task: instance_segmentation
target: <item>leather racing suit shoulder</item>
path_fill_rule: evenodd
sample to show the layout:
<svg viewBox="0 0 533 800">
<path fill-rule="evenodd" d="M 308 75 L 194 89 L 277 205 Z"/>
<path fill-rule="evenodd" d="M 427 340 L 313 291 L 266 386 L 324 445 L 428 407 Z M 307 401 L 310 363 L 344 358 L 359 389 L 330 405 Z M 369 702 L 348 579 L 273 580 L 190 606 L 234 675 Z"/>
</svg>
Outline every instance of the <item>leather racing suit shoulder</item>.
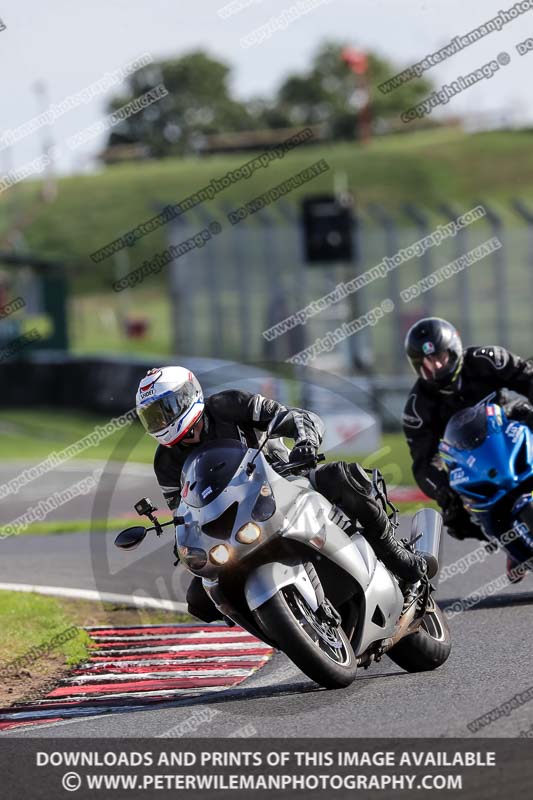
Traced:
<svg viewBox="0 0 533 800">
<path fill-rule="evenodd" d="M 462 373 L 463 381 L 475 380 L 480 378 L 491 381 L 494 390 L 507 388 L 524 395 L 529 399 L 533 400 L 533 360 L 524 359 L 500 346 L 474 346 L 466 348 Z"/>
<path fill-rule="evenodd" d="M 312 412 L 298 408 L 287 408 L 276 401 L 258 394 L 254 394 L 241 390 L 226 390 L 209 396 L 205 402 L 205 425 L 200 443 L 216 438 L 233 438 L 245 440 L 248 445 L 254 447 L 259 443 L 255 431 L 264 432 L 271 421 L 278 412 L 286 411 L 286 415 L 279 432 L 280 436 L 291 438 L 297 443 L 308 443 L 318 448 L 322 440 L 324 432 L 324 425 L 320 417 Z M 181 471 L 185 460 L 191 451 L 191 446 L 179 444 L 173 447 L 158 446 L 154 459 L 154 470 L 165 500 L 171 509 L 177 508 L 180 501 L 180 487 Z"/>
<path fill-rule="evenodd" d="M 439 421 L 438 406 L 438 396 L 427 388 L 419 379 L 413 387 L 408 396 L 402 418 L 403 429 L 412 459 L 412 469 L 413 475 L 419 487 L 430 497 L 435 498 L 448 484 L 447 476 L 436 453 L 443 430 L 443 424 Z"/>
<path fill-rule="evenodd" d="M 419 379 L 409 394 L 405 407 L 402 421 L 404 433 L 411 453 L 413 474 L 418 485 L 429 496 L 437 499 L 440 493 L 448 489 L 448 478 L 436 451 L 448 420 L 457 411 L 479 402 L 493 392 L 507 388 L 533 399 L 533 361 L 523 359 L 500 346 L 473 346 L 465 349 L 463 365 L 454 390 L 450 392 L 438 391 Z"/>
</svg>

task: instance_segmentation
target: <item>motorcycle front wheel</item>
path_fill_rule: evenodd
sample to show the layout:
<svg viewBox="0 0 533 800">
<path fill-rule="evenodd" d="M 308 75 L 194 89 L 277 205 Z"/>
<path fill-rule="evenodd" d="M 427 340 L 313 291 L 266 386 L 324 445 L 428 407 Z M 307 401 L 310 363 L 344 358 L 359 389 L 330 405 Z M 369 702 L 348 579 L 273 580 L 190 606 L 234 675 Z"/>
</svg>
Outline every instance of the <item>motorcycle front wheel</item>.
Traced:
<svg viewBox="0 0 533 800">
<path fill-rule="evenodd" d="M 272 641 L 310 678 L 325 688 L 342 688 L 351 684 L 356 677 L 357 663 L 356 657 L 345 632 L 332 621 L 324 621 L 310 607 L 294 585 L 290 585 L 281 589 L 271 598 L 252 613 L 261 627 Z"/>
</svg>

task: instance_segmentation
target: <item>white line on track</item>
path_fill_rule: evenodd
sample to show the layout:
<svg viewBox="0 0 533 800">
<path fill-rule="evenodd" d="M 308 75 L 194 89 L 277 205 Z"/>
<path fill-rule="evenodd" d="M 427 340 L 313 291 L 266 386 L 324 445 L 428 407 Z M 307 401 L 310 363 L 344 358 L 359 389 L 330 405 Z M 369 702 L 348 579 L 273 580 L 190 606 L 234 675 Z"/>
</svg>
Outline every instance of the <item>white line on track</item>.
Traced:
<svg viewBox="0 0 533 800">
<path fill-rule="evenodd" d="M 33 593 L 51 596 L 72 598 L 100 602 L 117 603 L 139 608 L 152 608 L 187 613 L 187 603 L 143 596 L 127 595 L 72 588 L 14 583 L 0 583 L 0 590 Z"/>
<path fill-rule="evenodd" d="M 204 629 L 208 628 L 210 631 L 223 630 L 227 630 L 227 625 L 221 622 L 213 623 L 204 623 L 191 621 L 186 623 L 174 623 L 170 622 L 153 624 L 139 624 L 114 626 L 110 624 L 97 626 L 84 626 L 85 630 L 90 632 L 138 629 L 148 629 L 169 628 L 178 626 L 185 628 L 199 628 Z"/>
<path fill-rule="evenodd" d="M 154 640 L 173 640 L 190 639 L 203 640 L 211 638 L 240 637 L 249 639 L 250 635 L 247 631 L 243 630 L 236 631 L 231 628 L 221 631 L 180 633 L 178 628 L 175 632 L 167 634 L 149 634 L 125 636 L 115 633 L 107 635 L 92 635 L 91 637 L 96 643 L 103 644 L 117 645 L 123 642 L 138 642 Z"/>
<path fill-rule="evenodd" d="M 152 666 L 168 666 L 218 663 L 221 659 L 232 663 L 239 662 L 264 662 L 265 655 L 236 655 L 228 654 L 228 656 L 217 654 L 216 656 L 185 658 L 161 659 L 124 659 L 101 662 L 85 662 L 76 669 L 87 671 L 97 671 L 111 667 Z"/>
<path fill-rule="evenodd" d="M 249 676 L 253 671 L 249 669 L 223 669 L 201 670 L 172 671 L 164 672 L 160 671 L 154 672 L 116 673 L 110 672 L 102 674 L 98 674 L 78 675 L 60 682 L 62 686 L 75 685 L 81 685 L 85 683 L 108 682 L 114 682 L 123 681 L 132 682 L 140 680 L 153 679 L 158 679 L 165 680 L 169 678 L 175 679 L 179 679 L 190 677 L 198 678 L 229 677 L 244 677 Z"/>
<path fill-rule="evenodd" d="M 127 649 L 114 647 L 106 648 L 99 648 L 94 650 L 94 655 L 105 656 L 114 656 L 126 654 L 154 653 L 161 652 L 179 652 L 192 651 L 201 652 L 211 650 L 255 649 L 268 650 L 272 649 L 268 644 L 258 641 L 244 642 L 230 642 L 178 645 L 164 645 L 152 647 L 128 647 Z"/>
</svg>

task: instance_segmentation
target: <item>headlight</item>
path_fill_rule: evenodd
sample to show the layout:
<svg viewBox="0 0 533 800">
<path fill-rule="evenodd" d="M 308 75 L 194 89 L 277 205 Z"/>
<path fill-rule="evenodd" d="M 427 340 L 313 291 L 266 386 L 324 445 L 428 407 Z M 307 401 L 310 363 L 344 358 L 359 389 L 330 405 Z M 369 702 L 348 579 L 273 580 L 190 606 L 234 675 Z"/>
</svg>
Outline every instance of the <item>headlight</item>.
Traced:
<svg viewBox="0 0 533 800">
<path fill-rule="evenodd" d="M 209 557 L 212 562 L 217 565 L 223 565 L 227 563 L 230 557 L 230 553 L 225 544 L 220 544 L 210 549 L 209 553 Z"/>
<path fill-rule="evenodd" d="M 200 548 L 196 548 L 184 546 L 178 546 L 177 550 L 180 560 L 189 568 L 193 570 L 200 570 L 207 564 L 207 555 L 206 551 Z"/>
<path fill-rule="evenodd" d="M 260 492 L 252 511 L 252 519 L 259 521 L 265 521 L 273 515 L 276 509 L 276 505 L 271 488 L 267 482 L 261 486 Z"/>
<path fill-rule="evenodd" d="M 246 544 L 251 544 L 257 540 L 260 536 L 261 530 L 258 525 L 252 522 L 248 522 L 240 528 L 236 535 L 236 539 L 241 543 Z"/>
</svg>

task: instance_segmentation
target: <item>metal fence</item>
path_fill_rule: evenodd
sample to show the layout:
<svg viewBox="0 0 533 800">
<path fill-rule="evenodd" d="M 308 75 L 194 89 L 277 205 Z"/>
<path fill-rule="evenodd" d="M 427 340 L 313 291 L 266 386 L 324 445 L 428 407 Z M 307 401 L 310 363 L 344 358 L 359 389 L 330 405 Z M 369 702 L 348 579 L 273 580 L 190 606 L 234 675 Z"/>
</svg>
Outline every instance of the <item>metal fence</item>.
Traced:
<svg viewBox="0 0 533 800">
<path fill-rule="evenodd" d="M 320 358 L 312 365 L 319 368 L 329 363 L 342 370 L 356 365 L 355 373 L 402 374 L 409 370 L 402 350 L 405 332 L 418 317 L 436 314 L 455 322 L 466 344 L 497 343 L 528 357 L 533 351 L 533 213 L 519 200 L 497 208 L 480 199 L 466 207 L 445 203 L 435 208 L 420 208 L 409 204 L 392 212 L 375 204 L 358 209 L 354 219 L 355 255 L 352 263 L 320 267 L 303 263 L 303 231 L 298 207 L 282 200 L 233 226 L 226 217 L 231 208 L 220 205 L 208 215 L 200 208 L 171 224 L 170 242 L 177 244 L 217 218 L 224 231 L 203 247 L 175 260 L 170 271 L 175 352 L 245 361 L 285 360 L 327 333 L 389 298 L 396 304 L 394 310 L 374 326 L 369 326 L 337 346 L 328 361 Z M 340 282 L 352 278 L 405 248 L 479 204 L 484 205 L 487 215 L 418 257 L 412 259 L 343 300 L 337 302 L 293 330 L 270 342 L 261 335 L 265 330 L 330 291 Z M 495 235 L 502 243 L 502 248 L 407 303 L 402 300 L 399 292 Z"/>
</svg>

